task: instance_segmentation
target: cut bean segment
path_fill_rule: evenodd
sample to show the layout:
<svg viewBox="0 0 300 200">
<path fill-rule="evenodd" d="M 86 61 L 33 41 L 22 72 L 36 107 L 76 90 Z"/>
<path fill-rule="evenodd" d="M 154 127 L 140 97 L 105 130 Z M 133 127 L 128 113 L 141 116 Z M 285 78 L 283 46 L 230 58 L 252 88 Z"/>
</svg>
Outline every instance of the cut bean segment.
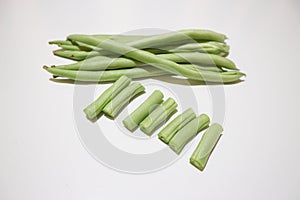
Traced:
<svg viewBox="0 0 300 200">
<path fill-rule="evenodd" d="M 107 89 L 93 102 L 84 109 L 84 111 L 88 119 L 92 120 L 96 118 L 102 111 L 103 109 L 111 100 L 113 98 L 125 88 L 129 85 L 131 81 L 132 80 L 125 76 L 122 76 L 111 86 Z"/>
<path fill-rule="evenodd" d="M 133 83 L 132 83 L 120 92 L 103 108 L 103 112 L 108 116 L 112 118 L 115 118 L 117 114 L 121 111 L 123 107 L 129 103 L 135 96 L 145 91 L 145 89 L 140 83 L 136 82 L 135 82 Z"/>
<path fill-rule="evenodd" d="M 158 128 L 161 125 L 166 122 L 171 115 L 172 114 L 176 111 L 177 105 L 177 104 L 174 99 L 170 98 L 168 98 L 168 99 L 155 108 L 140 124 L 140 128 L 145 134 L 149 135 L 149 136 L 153 134 L 154 130 Z"/>
<path fill-rule="evenodd" d="M 203 171 L 213 150 L 215 147 L 222 134 L 223 130 L 222 126 L 216 123 L 214 123 L 209 127 L 203 135 L 200 141 L 195 150 L 190 158 L 190 163 L 197 168 L 202 171 Z"/>
<path fill-rule="evenodd" d="M 195 118 L 196 118 L 196 116 L 192 109 L 190 108 L 179 115 L 173 120 L 165 127 L 162 129 L 158 135 L 159 139 L 165 143 L 166 143 L 167 145 L 177 132 L 189 122 Z"/>
<path fill-rule="evenodd" d="M 210 121 L 209 117 L 205 114 L 201 114 L 201 115 L 197 117 L 188 123 L 173 136 L 169 143 L 169 147 L 177 154 L 181 154 L 180 153 L 186 144 L 190 141 L 200 132 L 209 126 Z"/>
<path fill-rule="evenodd" d="M 137 128 L 139 124 L 143 121 L 156 106 L 160 104 L 163 100 L 164 95 L 158 90 L 155 90 L 145 101 L 128 116 L 123 120 L 123 123 L 126 128 L 131 131 L 132 131 Z"/>
</svg>

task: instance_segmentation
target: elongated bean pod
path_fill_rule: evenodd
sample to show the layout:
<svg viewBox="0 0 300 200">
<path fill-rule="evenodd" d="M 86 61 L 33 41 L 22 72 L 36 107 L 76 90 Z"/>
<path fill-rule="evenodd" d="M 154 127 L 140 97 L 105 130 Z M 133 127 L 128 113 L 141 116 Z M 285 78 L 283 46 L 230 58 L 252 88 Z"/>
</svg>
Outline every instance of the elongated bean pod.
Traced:
<svg viewBox="0 0 300 200">
<path fill-rule="evenodd" d="M 175 53 L 171 54 L 160 54 L 156 56 L 163 58 L 179 63 L 199 63 L 204 65 L 203 67 L 198 65 L 200 69 L 203 69 L 209 71 L 223 71 L 215 68 L 214 64 L 217 66 L 235 70 L 237 69 L 233 62 L 223 57 L 219 56 L 200 53 Z M 131 59 L 121 57 L 117 58 L 112 58 L 104 56 L 96 56 L 87 59 L 83 61 L 80 61 L 76 63 L 66 65 L 54 66 L 60 69 L 77 70 L 95 70 L 116 69 L 134 67 L 142 64 L 141 62 L 135 61 Z"/>
<path fill-rule="evenodd" d="M 213 54 L 225 57 L 229 54 L 229 47 L 227 44 L 218 42 L 210 41 L 208 42 L 196 43 L 192 43 L 184 44 L 182 45 L 169 50 L 167 51 L 176 53 L 189 52 L 201 52 L 211 54 Z"/>
<path fill-rule="evenodd" d="M 103 71 L 79 71 L 59 69 L 55 68 L 56 67 L 51 68 L 44 66 L 43 68 L 47 71 L 55 76 L 62 77 L 77 81 L 94 82 L 100 82 L 115 81 L 123 75 L 127 76 L 134 79 L 142 78 L 146 78 L 167 75 L 175 75 L 170 73 L 150 66 L 146 66 L 126 69 L 111 70 Z M 234 71 L 229 73 L 225 72 L 220 72 L 206 71 L 198 69 L 192 69 L 197 71 L 195 72 L 214 77 L 218 77 L 223 80 L 224 83 L 228 83 L 233 82 L 238 80 L 246 74 L 240 73 L 242 72 Z M 185 66 L 188 68 L 190 66 Z"/>
<path fill-rule="evenodd" d="M 186 53 L 178 53 L 160 54 L 156 56 L 169 60 L 179 63 L 193 63 L 191 64 L 198 63 L 205 64 L 215 66 L 223 67 L 227 69 L 236 70 L 237 70 L 237 68 L 235 64 L 230 60 L 221 56 L 216 55 L 212 54 L 208 54 L 196 52 L 190 52 Z"/>
<path fill-rule="evenodd" d="M 135 67 L 139 65 L 142 65 L 138 62 L 130 59 L 119 57 L 121 58 L 113 58 L 102 56 L 95 56 L 76 63 L 66 65 L 62 65 L 56 66 L 55 67 L 59 69 L 75 70 L 92 71 L 96 70 L 99 71 L 109 69 L 117 69 Z"/>
<path fill-rule="evenodd" d="M 148 48 L 152 47 L 158 44 L 160 45 L 164 45 L 184 40 L 209 40 L 213 41 L 224 42 L 227 37 L 225 35 L 208 30 L 181 30 L 179 31 L 156 35 L 139 40 L 128 43 L 128 46 L 131 46 L 139 49 Z"/>
<path fill-rule="evenodd" d="M 86 59 L 87 58 L 95 56 L 101 56 L 120 57 L 120 55 L 115 53 L 113 53 L 91 45 L 76 41 L 75 40 L 72 44 L 70 41 L 65 41 L 71 43 L 71 44 L 62 45 L 58 44 L 58 46 L 66 48 L 54 51 L 54 55 L 78 61 Z M 178 53 L 200 52 L 222 56 L 228 55 L 228 52 L 229 48 L 226 48 L 221 45 L 212 45 L 213 42 L 204 42 L 202 43 L 198 43 L 194 44 L 194 43 L 182 45 L 177 48 L 174 48 L 174 46 L 170 46 L 159 48 L 145 48 L 144 50 L 155 54 Z M 195 46 L 198 48 L 191 48 L 190 45 Z M 79 49 L 77 54 L 76 50 L 74 49 Z M 73 45 L 75 47 L 69 47 Z M 60 42 L 58 41 L 52 41 L 55 42 Z M 64 50 L 67 52 L 62 52 Z M 228 45 L 222 44 L 226 46 Z M 79 54 L 79 56 L 76 55 Z"/>
<path fill-rule="evenodd" d="M 132 68 L 128 69 L 111 70 L 103 71 L 81 71 L 65 70 L 61 69 L 51 68 L 44 66 L 43 68 L 55 76 L 68 78 L 69 79 L 77 81 L 94 82 L 106 82 L 115 81 L 121 77 L 121 76 L 125 75 L 130 78 L 134 79 L 143 78 L 153 77 L 166 75 L 170 75 L 170 73 L 149 66 L 149 67 Z"/>
</svg>

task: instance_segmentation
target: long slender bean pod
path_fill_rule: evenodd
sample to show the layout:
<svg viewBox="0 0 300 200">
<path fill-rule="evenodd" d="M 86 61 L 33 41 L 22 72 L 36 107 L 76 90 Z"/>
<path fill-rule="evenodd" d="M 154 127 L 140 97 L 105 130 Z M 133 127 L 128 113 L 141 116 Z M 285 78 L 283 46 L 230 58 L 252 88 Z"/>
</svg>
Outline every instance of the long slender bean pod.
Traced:
<svg viewBox="0 0 300 200">
<path fill-rule="evenodd" d="M 152 47 L 158 44 L 161 45 L 169 44 L 183 40 L 209 40 L 213 41 L 224 42 L 227 37 L 225 35 L 208 30 L 181 30 L 179 31 L 171 32 L 163 34 L 156 35 L 139 40 L 128 43 L 128 46 L 131 46 L 139 49 Z"/>
<path fill-rule="evenodd" d="M 127 76 L 134 79 L 142 78 L 146 78 L 167 75 L 175 75 L 170 73 L 150 66 L 146 66 L 126 69 L 111 70 L 103 71 L 79 71 L 59 69 L 55 68 L 56 67 L 51 68 L 44 66 L 43 68 L 47 71 L 55 76 L 62 77 L 77 81 L 94 82 L 100 82 L 115 81 L 123 75 Z M 246 74 L 237 71 L 233 71 L 229 73 L 225 72 L 218 72 L 206 71 L 197 69 L 195 70 L 201 71 L 202 74 L 213 73 L 214 76 L 220 76 L 224 82 L 232 82 L 235 80 L 240 80 L 238 79 Z"/>
<path fill-rule="evenodd" d="M 177 105 L 177 104 L 174 99 L 170 98 L 168 98 L 168 99 L 155 108 L 140 124 L 140 129 L 146 134 L 150 136 L 154 131 L 156 129 L 161 125 L 166 122 L 166 121 L 170 116 L 172 114 L 176 111 Z"/>
<path fill-rule="evenodd" d="M 202 171 L 203 171 L 213 150 L 214 149 L 222 134 L 223 130 L 222 126 L 216 123 L 210 126 L 203 135 L 200 141 L 195 150 L 190 158 L 190 163 L 197 168 Z"/>
<path fill-rule="evenodd" d="M 72 51 L 60 49 L 53 51 L 53 54 L 60 57 L 69 59 L 77 61 L 81 61 L 89 57 L 100 56 L 99 52 L 95 51 L 90 52 L 82 51 Z"/>
<path fill-rule="evenodd" d="M 136 68 L 124 69 L 115 70 L 99 71 L 81 71 L 65 70 L 61 69 L 51 68 L 44 66 L 43 68 L 47 71 L 55 76 L 68 78 L 69 79 L 77 81 L 94 82 L 106 82 L 115 81 L 121 77 L 121 76 L 125 75 L 130 78 L 134 79 L 145 78 L 160 76 L 166 75 L 170 75 L 170 73 L 155 68 L 150 66 Z"/>
<path fill-rule="evenodd" d="M 126 128 L 131 131 L 132 131 L 137 128 L 139 124 L 143 121 L 156 106 L 160 104 L 163 100 L 164 95 L 159 90 L 155 90 L 146 100 L 129 115 L 123 120 L 123 123 Z"/>
<path fill-rule="evenodd" d="M 140 83 L 136 82 L 132 83 L 120 92 L 103 108 L 103 112 L 107 115 L 113 118 L 117 117 L 116 116 L 126 104 L 128 104 L 130 100 L 136 96 L 138 94 L 145 91 L 145 89 Z"/>
<path fill-rule="evenodd" d="M 230 60 L 221 56 L 216 55 L 212 54 L 201 53 L 197 52 L 190 52 L 186 53 L 176 53 L 160 54 L 156 56 L 169 60 L 179 63 L 193 63 L 191 64 L 198 63 L 205 64 L 209 65 L 222 67 L 224 68 L 233 70 L 237 70 L 237 68 L 235 64 Z"/>
<path fill-rule="evenodd" d="M 175 53 L 171 54 L 160 54 L 156 56 L 163 58 L 179 63 L 194 63 L 192 64 L 200 63 L 203 67 L 198 65 L 200 69 L 204 69 L 210 71 L 222 71 L 217 68 L 216 70 L 215 64 L 217 66 L 235 70 L 237 69 L 233 62 L 223 57 L 219 56 L 200 53 Z M 113 69 L 133 67 L 143 64 L 141 62 L 135 61 L 131 59 L 121 57 L 117 58 L 112 58 L 104 56 L 95 56 L 79 62 L 71 64 L 65 65 L 55 66 L 60 69 L 77 70 L 98 70 Z"/>
<path fill-rule="evenodd" d="M 93 102 L 84 109 L 85 115 L 86 113 L 87 118 L 91 120 L 96 118 L 107 104 L 119 93 L 130 84 L 131 80 L 127 77 L 126 76 L 122 76 L 113 84 L 107 89 Z"/>
<path fill-rule="evenodd" d="M 169 50 L 167 51 L 172 52 L 178 53 L 187 52 L 201 52 L 206 53 L 213 54 L 225 57 L 229 54 L 229 47 L 227 44 L 218 42 L 210 41 L 206 42 L 200 43 L 192 43 L 184 44 L 182 45 Z"/>
<path fill-rule="evenodd" d="M 142 65 L 138 62 L 130 59 L 119 57 L 121 58 L 113 58 L 102 56 L 95 56 L 76 63 L 66 65 L 62 65 L 56 66 L 55 67 L 59 69 L 76 70 L 91 71 L 95 71 L 95 70 L 99 71 L 109 69 L 117 69 L 135 67 L 139 65 Z"/>
<path fill-rule="evenodd" d="M 71 70 L 92 71 L 101 71 L 113 69 L 120 69 L 145 66 L 144 64 L 125 58 L 110 58 L 104 57 L 103 59 L 98 56 L 96 57 L 89 58 L 83 61 L 80 61 L 76 63 L 65 65 L 51 66 L 56 68 L 57 69 Z M 181 67 L 189 68 L 196 71 L 200 70 L 207 71 L 220 72 L 224 71 L 221 68 L 208 66 L 203 66 L 191 64 L 181 64 Z"/>
<path fill-rule="evenodd" d="M 74 60 L 83 60 L 86 58 L 96 56 L 102 56 L 119 57 L 120 55 L 118 54 L 103 50 L 103 49 L 90 45 L 80 42 L 75 41 L 72 43 L 70 41 L 66 41 L 71 43 L 71 44 L 65 45 L 67 46 L 65 50 L 68 54 L 61 52 L 64 49 L 60 50 L 55 50 L 59 52 L 57 53 L 54 52 L 55 55 L 66 58 Z M 207 44 L 212 42 L 202 42 L 204 43 L 193 44 L 195 43 L 190 44 L 186 44 L 186 48 L 185 50 L 185 45 L 179 47 L 182 47 L 180 48 L 174 48 L 173 46 L 169 47 L 155 48 L 147 48 L 143 50 L 156 54 L 175 53 L 177 53 L 200 52 L 205 53 L 223 56 L 223 57 L 228 54 L 228 50 L 225 51 L 223 47 L 222 46 L 218 47 L 214 46 L 216 45 Z M 74 45 L 74 48 L 70 47 L 72 51 L 67 50 L 69 45 Z M 189 45 L 197 46 L 197 48 L 191 49 L 193 48 L 190 49 Z M 78 51 L 79 56 L 77 56 L 77 52 L 73 50 L 75 50 L 75 48 L 79 48 L 80 50 Z M 79 45 L 75 46 L 77 42 Z"/>
<path fill-rule="evenodd" d="M 188 123 L 173 136 L 169 143 L 169 146 L 175 153 L 180 154 L 180 153 L 186 144 L 196 136 L 201 131 L 209 126 L 210 121 L 209 117 L 205 114 L 201 114 L 201 115 L 197 117 Z"/>
<path fill-rule="evenodd" d="M 186 110 L 181 114 L 179 115 L 173 120 L 165 127 L 159 132 L 158 136 L 160 140 L 167 144 L 170 142 L 170 141 L 179 130 L 196 117 L 196 116 L 192 109 L 190 108 Z"/>
</svg>

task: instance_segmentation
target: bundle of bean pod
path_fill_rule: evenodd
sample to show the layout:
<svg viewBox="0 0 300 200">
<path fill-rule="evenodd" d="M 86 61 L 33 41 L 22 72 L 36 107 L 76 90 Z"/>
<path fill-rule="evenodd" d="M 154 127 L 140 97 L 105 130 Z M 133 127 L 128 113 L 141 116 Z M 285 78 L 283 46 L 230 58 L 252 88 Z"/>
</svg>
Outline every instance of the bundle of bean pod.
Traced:
<svg viewBox="0 0 300 200">
<path fill-rule="evenodd" d="M 48 43 L 57 45 L 61 48 L 52 52 L 58 56 L 76 61 L 77 62 L 65 65 L 54 65 L 50 67 L 44 66 L 44 68 L 56 78 L 65 78 L 77 81 L 100 82 L 115 81 L 123 75 L 125 75 L 130 78 L 144 78 L 160 76 L 171 76 L 175 78 L 183 77 L 187 79 L 195 80 L 203 82 L 228 83 L 234 83 L 240 80 L 245 74 L 239 71 L 235 64 L 226 57 L 229 53 L 229 47 L 225 42 L 227 37 L 222 34 L 207 30 L 181 30 L 179 31 L 149 36 L 135 35 L 84 35 L 76 34 L 67 36 L 67 40 L 55 40 Z"/>
</svg>

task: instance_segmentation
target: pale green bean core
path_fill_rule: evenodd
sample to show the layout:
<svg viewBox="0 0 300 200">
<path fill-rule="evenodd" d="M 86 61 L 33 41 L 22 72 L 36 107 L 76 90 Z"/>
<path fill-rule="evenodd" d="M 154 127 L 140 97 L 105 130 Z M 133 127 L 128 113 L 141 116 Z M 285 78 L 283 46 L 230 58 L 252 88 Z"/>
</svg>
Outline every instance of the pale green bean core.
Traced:
<svg viewBox="0 0 300 200">
<path fill-rule="evenodd" d="M 103 109 L 103 112 L 108 116 L 112 118 L 115 118 L 117 114 L 121 111 L 123 107 L 129 103 L 135 96 L 145 91 L 145 89 L 141 84 L 137 82 L 133 82 L 128 86 L 126 87 L 121 91 L 113 98 L 111 100 Z"/>
<path fill-rule="evenodd" d="M 216 123 L 214 123 L 209 127 L 203 135 L 200 141 L 195 150 L 190 158 L 190 163 L 200 170 L 203 171 L 213 150 L 214 149 L 222 134 L 223 130 L 222 126 Z"/>
<path fill-rule="evenodd" d="M 155 90 L 142 104 L 138 107 L 128 116 L 123 120 L 123 123 L 126 128 L 131 131 L 135 130 L 138 126 L 149 114 L 156 106 L 160 104 L 163 100 L 164 95 L 159 90 Z"/>
<path fill-rule="evenodd" d="M 140 129 L 146 134 L 150 136 L 151 135 L 152 135 L 155 130 L 161 125 L 166 122 L 171 115 L 172 114 L 176 111 L 177 105 L 177 104 L 174 99 L 170 98 L 168 98 L 168 99 L 155 108 L 140 124 Z"/>
<path fill-rule="evenodd" d="M 180 153 L 186 144 L 190 141 L 200 132 L 209 126 L 210 121 L 209 117 L 205 114 L 201 114 L 201 115 L 197 117 L 188 123 L 177 132 L 170 141 L 169 143 L 169 147 L 177 154 L 181 154 Z"/>
<path fill-rule="evenodd" d="M 179 115 L 173 120 L 165 127 L 159 132 L 158 136 L 160 140 L 167 144 L 168 144 L 177 132 L 189 122 L 195 118 L 196 118 L 196 116 L 192 109 L 190 108 L 186 110 L 181 114 Z"/>
<path fill-rule="evenodd" d="M 84 109 L 84 111 L 88 119 L 92 120 L 96 118 L 102 111 L 102 110 L 110 101 L 113 98 L 126 87 L 128 86 L 131 81 L 128 77 L 124 76 L 122 76 L 113 84 L 107 89 L 93 102 Z"/>
</svg>

